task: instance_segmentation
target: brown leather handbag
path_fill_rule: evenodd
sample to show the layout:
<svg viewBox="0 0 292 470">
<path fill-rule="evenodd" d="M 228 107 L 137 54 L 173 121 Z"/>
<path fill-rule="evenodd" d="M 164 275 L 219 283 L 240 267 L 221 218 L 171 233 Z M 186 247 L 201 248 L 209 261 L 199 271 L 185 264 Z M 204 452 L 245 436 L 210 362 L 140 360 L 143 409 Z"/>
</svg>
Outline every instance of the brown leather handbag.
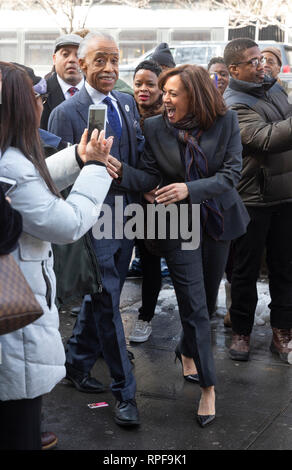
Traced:
<svg viewBox="0 0 292 470">
<path fill-rule="evenodd" d="M 12 255 L 1 255 L 0 258 L 0 335 L 6 334 L 21 328 L 38 319 L 43 313 L 42 309 L 26 280 L 21 270 L 15 261 Z"/>
</svg>

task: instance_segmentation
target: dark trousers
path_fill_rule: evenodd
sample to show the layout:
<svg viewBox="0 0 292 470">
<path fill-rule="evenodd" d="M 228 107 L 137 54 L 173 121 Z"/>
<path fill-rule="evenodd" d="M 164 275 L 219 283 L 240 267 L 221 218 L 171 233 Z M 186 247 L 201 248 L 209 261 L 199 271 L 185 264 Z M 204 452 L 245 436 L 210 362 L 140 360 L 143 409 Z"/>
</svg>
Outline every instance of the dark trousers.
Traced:
<svg viewBox="0 0 292 470">
<path fill-rule="evenodd" d="M 109 368 L 112 379 L 111 390 L 117 400 L 127 400 L 135 397 L 136 383 L 132 371 L 132 367 L 128 357 L 122 320 L 119 308 L 121 291 L 127 274 L 133 248 L 133 241 L 125 239 L 117 240 L 92 240 L 101 272 L 103 289 L 101 294 L 85 297 L 74 327 L 73 333 L 66 346 L 66 361 L 83 372 L 89 372 L 95 363 L 98 357 L 102 354 Z"/>
<path fill-rule="evenodd" d="M 147 249 L 145 244 L 143 240 L 137 240 L 136 242 L 139 250 L 140 256 L 143 275 L 142 284 L 142 306 L 139 310 L 139 319 L 149 322 L 151 321 L 154 315 L 158 297 L 161 289 L 162 278 L 161 273 L 161 257 L 154 255 Z"/>
<path fill-rule="evenodd" d="M 205 236 L 200 246 L 197 250 L 181 250 L 180 248 L 164 254 L 167 263 L 174 287 L 178 304 L 182 327 L 182 334 L 180 344 L 180 348 L 182 355 L 193 358 L 197 368 L 201 386 L 206 387 L 214 385 L 216 381 L 211 341 L 211 332 L 209 316 L 208 303 L 210 310 L 214 308 L 220 283 L 226 264 L 230 242 L 228 241 L 221 241 L 217 242 Z"/>
<path fill-rule="evenodd" d="M 40 396 L 33 399 L 12 400 L 6 401 L 0 401 L 0 450 L 41 450 L 41 415 L 42 397 Z"/>
<path fill-rule="evenodd" d="M 257 293 L 257 281 L 259 276 L 264 249 L 266 248 L 266 260 L 268 271 L 271 302 L 269 306 L 271 311 L 270 318 L 272 327 L 287 329 L 292 328 L 292 209 L 292 204 L 280 204 L 272 207 L 247 207 L 251 220 L 248 226 L 246 234 L 241 237 L 234 242 L 234 260 L 232 276 L 231 292 L 232 304 L 230 311 L 233 331 L 238 334 L 247 335 L 251 333 L 254 321 L 254 317 L 258 298 Z"/>
</svg>

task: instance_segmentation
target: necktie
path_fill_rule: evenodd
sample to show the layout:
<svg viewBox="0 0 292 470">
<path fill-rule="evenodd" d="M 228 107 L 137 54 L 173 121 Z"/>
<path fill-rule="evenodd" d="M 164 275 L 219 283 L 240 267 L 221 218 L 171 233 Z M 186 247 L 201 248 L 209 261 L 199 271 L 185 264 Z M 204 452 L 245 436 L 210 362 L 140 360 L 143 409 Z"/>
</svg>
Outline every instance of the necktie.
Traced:
<svg viewBox="0 0 292 470">
<path fill-rule="evenodd" d="M 79 91 L 80 90 L 76 87 L 73 86 L 71 87 L 67 90 L 71 97 L 72 96 L 75 94 L 75 93 Z"/>
<path fill-rule="evenodd" d="M 120 139 L 122 131 L 121 125 L 118 113 L 110 98 L 106 97 L 103 101 L 107 106 L 107 118 L 110 125 L 114 133 L 114 135 Z"/>
</svg>

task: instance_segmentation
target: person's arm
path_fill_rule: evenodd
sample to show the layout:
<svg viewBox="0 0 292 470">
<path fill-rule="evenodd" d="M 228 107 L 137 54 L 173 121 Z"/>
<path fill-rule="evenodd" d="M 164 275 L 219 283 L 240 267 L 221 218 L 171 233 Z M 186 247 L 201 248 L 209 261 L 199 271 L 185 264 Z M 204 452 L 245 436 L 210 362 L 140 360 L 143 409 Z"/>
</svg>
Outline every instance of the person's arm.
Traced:
<svg viewBox="0 0 292 470">
<path fill-rule="evenodd" d="M 12 208 L 9 202 L 5 199 L 6 198 L 0 185 L 0 255 L 7 254 L 13 250 L 22 231 L 22 218 L 19 212 Z"/>
<path fill-rule="evenodd" d="M 256 158 L 256 153 L 261 154 L 265 152 L 272 153 L 277 153 L 287 151 L 292 149 L 292 117 L 279 121 L 271 123 L 267 123 L 255 110 L 243 105 L 231 107 L 237 112 L 242 142 L 244 149 L 253 153 Z"/>
<path fill-rule="evenodd" d="M 86 146 L 86 162 L 75 182 L 69 195 L 65 200 L 54 195 L 48 188 L 31 162 L 24 157 L 15 159 L 13 149 L 1 169 L 3 175 L 17 180 L 17 185 L 11 193 L 12 206 L 19 211 L 23 218 L 23 231 L 37 238 L 58 244 L 66 244 L 77 240 L 89 230 L 97 221 L 101 207 L 112 181 L 107 172 L 105 164 L 100 161 L 103 157 L 99 154 L 104 154 L 105 161 L 110 150 L 111 144 L 111 139 L 104 139 L 104 132 L 101 133 L 96 144 L 97 148 L 95 150 L 92 140 L 94 141 L 94 131 L 92 139 Z M 65 164 L 65 159 L 60 158 L 58 164 L 58 169 L 62 174 L 62 168 Z"/>
<path fill-rule="evenodd" d="M 236 187 L 241 177 L 242 159 L 242 148 L 239 128 L 236 113 L 232 112 L 229 122 L 225 123 L 232 129 L 226 149 L 222 166 L 218 170 L 213 176 L 185 183 L 188 187 L 190 197 L 192 204 L 197 204 L 209 199 L 219 196 L 223 193 Z"/>
<path fill-rule="evenodd" d="M 97 151 L 96 142 L 97 133 L 95 130 L 92 134 L 90 144 L 87 144 L 87 139 L 88 133 L 86 128 L 78 145 L 71 146 L 50 156 L 51 157 L 46 158 L 46 162 L 51 176 L 55 184 L 60 191 L 73 184 L 87 160 L 91 159 L 92 160 L 96 159 L 95 151 Z M 107 159 L 100 151 L 99 164 L 106 165 Z M 110 138 L 105 140 L 109 142 Z M 59 164 L 62 159 L 62 165 Z M 98 163 L 97 159 L 95 163 Z M 87 149 L 87 155 L 86 152 L 86 147 Z"/>
<path fill-rule="evenodd" d="M 138 192 L 149 192 L 158 186 L 162 178 L 155 158 L 146 140 L 143 153 L 140 158 L 138 166 L 140 168 L 135 168 L 125 163 L 122 163 L 112 156 L 109 156 L 108 170 L 110 175 L 114 178 L 118 179 L 120 187 L 127 190 Z"/>
</svg>

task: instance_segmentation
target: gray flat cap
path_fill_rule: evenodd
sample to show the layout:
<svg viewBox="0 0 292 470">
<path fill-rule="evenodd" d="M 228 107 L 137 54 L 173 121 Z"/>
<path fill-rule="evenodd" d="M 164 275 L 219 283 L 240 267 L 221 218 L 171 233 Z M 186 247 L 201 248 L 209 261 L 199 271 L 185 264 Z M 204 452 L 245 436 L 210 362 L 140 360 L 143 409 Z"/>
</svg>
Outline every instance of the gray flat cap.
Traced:
<svg viewBox="0 0 292 470">
<path fill-rule="evenodd" d="M 67 46 L 75 46 L 79 47 L 80 44 L 83 39 L 81 36 L 74 34 L 67 34 L 57 38 L 55 42 L 55 47 L 54 52 L 55 52 L 62 47 Z"/>
</svg>

